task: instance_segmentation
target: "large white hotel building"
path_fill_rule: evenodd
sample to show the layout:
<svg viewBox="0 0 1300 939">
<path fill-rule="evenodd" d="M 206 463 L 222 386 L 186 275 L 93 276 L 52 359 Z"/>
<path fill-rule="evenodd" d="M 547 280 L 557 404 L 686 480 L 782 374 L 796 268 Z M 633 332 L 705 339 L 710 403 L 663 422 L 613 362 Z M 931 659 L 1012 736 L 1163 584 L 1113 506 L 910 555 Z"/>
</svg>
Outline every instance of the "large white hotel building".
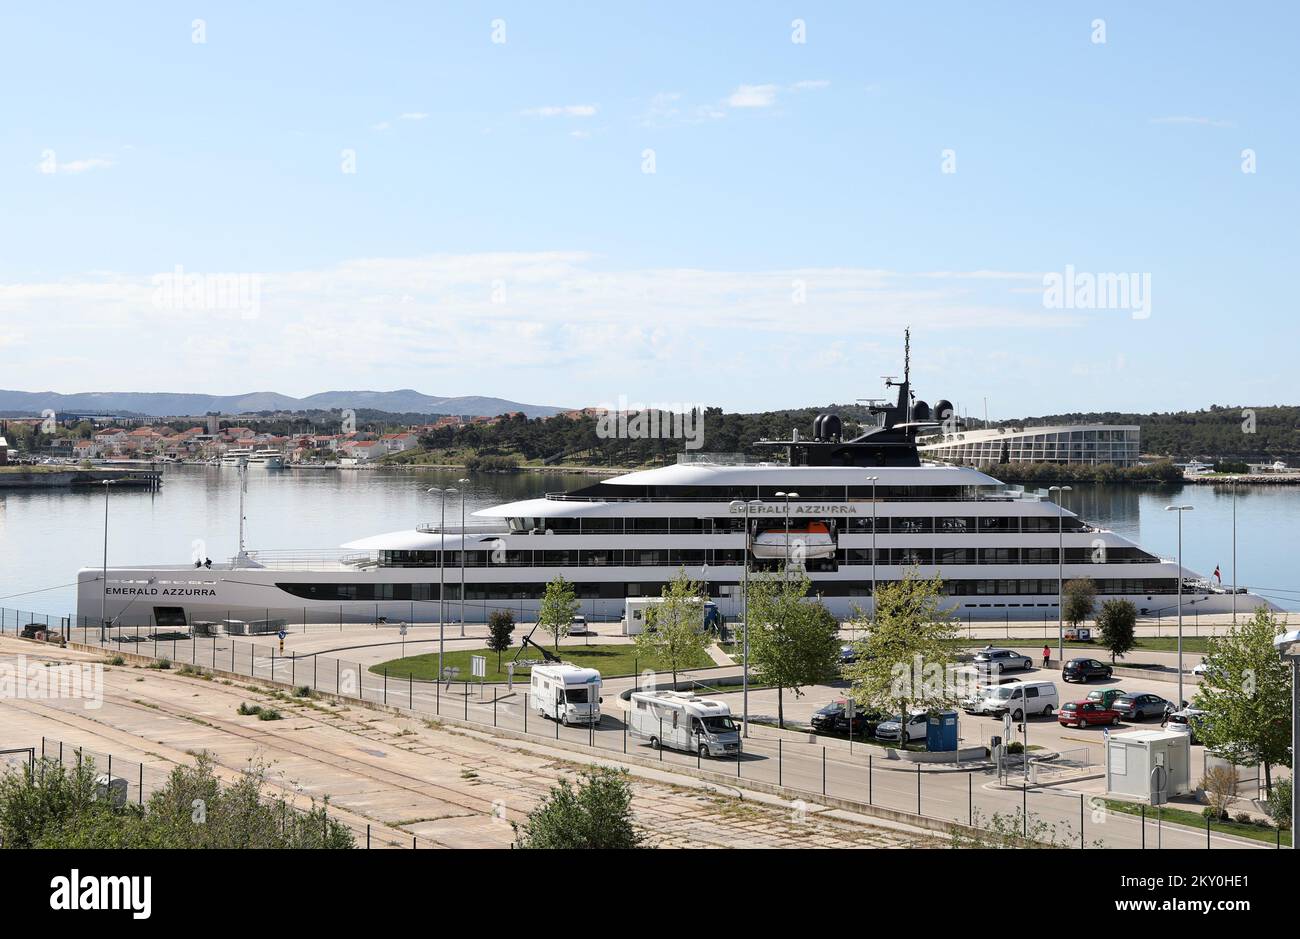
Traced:
<svg viewBox="0 0 1300 939">
<path fill-rule="evenodd" d="M 1062 425 L 1037 427 L 1009 427 L 951 433 L 922 440 L 917 448 L 922 458 L 969 465 L 997 464 L 1003 462 L 1016 463 L 1106 464 L 1131 467 L 1139 462 L 1140 428 L 1135 425 Z"/>
</svg>

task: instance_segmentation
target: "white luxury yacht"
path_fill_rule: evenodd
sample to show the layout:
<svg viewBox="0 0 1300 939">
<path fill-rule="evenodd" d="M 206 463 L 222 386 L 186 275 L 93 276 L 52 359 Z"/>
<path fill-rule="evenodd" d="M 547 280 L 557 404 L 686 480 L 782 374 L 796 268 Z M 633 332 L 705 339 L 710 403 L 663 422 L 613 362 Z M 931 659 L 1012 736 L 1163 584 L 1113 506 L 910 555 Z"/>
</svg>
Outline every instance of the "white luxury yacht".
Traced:
<svg viewBox="0 0 1300 939">
<path fill-rule="evenodd" d="M 440 582 L 445 584 L 445 619 L 459 618 L 463 562 L 466 619 L 481 622 L 496 608 L 509 608 L 523 620 L 535 613 L 546 583 L 559 574 L 574 584 L 585 616 L 617 619 L 628 597 L 656 596 L 681 568 L 703 583 L 726 617 L 738 616 L 744 571 L 777 570 L 788 560 L 806 571 L 818 596 L 840 617 L 871 608 L 873 588 L 914 572 L 942 576 L 953 612 L 962 619 L 1056 619 L 1060 579 L 1092 578 L 1099 600 L 1126 598 L 1145 616 L 1174 615 L 1181 577 L 1184 613 L 1231 611 L 1245 612 L 1269 602 L 1240 588 L 1220 588 L 1108 530 L 1094 527 L 1038 492 L 1004 484 L 973 467 L 923 462 L 917 454 L 916 436 L 952 413 L 951 405 L 941 400 L 934 411 L 913 397 L 906 369 L 894 403 L 871 405 L 876 424 L 854 439 L 843 439 L 839 416 L 819 415 L 810 438 L 757 442 L 756 451 L 775 451 L 771 460 L 748 461 L 741 455 L 682 454 L 676 465 L 629 473 L 569 491 L 482 509 L 466 527 L 426 525 L 349 542 L 339 552 L 249 552 L 199 571 L 188 565 L 108 568 L 107 615 L 121 625 L 253 617 L 304 622 L 438 621 Z M 79 571 L 78 615 L 97 622 L 103 583 L 100 568 Z"/>
</svg>

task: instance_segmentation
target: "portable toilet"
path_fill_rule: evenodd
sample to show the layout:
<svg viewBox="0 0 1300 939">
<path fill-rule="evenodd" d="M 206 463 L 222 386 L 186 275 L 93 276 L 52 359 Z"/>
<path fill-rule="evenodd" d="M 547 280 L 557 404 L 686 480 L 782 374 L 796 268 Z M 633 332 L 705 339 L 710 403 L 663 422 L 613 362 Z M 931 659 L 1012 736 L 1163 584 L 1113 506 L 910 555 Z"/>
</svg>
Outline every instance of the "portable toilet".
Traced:
<svg viewBox="0 0 1300 939">
<path fill-rule="evenodd" d="M 1125 795 L 1156 805 L 1166 802 L 1171 796 L 1188 794 L 1191 790 L 1190 735 L 1162 730 L 1139 730 L 1126 733 L 1108 733 L 1106 741 L 1106 792 Z"/>
<path fill-rule="evenodd" d="M 958 750 L 958 716 L 956 710 L 943 710 L 929 714 L 927 725 L 927 750 L 933 752 L 949 752 Z"/>
</svg>

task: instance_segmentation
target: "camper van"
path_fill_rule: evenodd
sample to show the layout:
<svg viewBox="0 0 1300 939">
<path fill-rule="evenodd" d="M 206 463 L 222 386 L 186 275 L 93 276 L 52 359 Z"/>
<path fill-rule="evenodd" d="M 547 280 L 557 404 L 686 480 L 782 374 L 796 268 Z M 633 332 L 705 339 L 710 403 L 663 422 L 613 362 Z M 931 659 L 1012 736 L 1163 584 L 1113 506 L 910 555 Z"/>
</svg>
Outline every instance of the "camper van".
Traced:
<svg viewBox="0 0 1300 939">
<path fill-rule="evenodd" d="M 741 742 L 737 725 L 732 719 L 728 706 L 723 702 L 700 698 L 685 692 L 658 690 L 632 693 L 630 700 L 628 730 L 631 735 L 648 740 L 653 748 L 658 749 L 662 746 L 697 753 L 701 756 L 740 756 Z"/>
<path fill-rule="evenodd" d="M 1021 721 L 1024 715 L 1042 715 L 1050 717 L 1059 706 L 1059 697 L 1055 684 L 1047 681 L 1026 681 L 1003 684 L 992 687 L 962 701 L 962 708 L 969 713 L 997 716 L 1009 713 L 1014 721 Z"/>
<path fill-rule="evenodd" d="M 598 670 L 566 664 L 548 664 L 531 667 L 530 703 L 541 715 L 558 721 L 563 724 L 598 724 L 600 720 L 600 704 L 601 676 Z"/>
</svg>

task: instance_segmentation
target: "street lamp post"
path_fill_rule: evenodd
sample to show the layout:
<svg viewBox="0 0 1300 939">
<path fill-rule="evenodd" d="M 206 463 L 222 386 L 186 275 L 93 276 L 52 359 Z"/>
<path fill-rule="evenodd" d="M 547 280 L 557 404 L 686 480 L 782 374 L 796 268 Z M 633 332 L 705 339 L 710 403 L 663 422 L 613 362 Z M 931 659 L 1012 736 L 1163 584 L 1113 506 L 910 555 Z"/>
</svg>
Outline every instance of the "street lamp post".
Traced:
<svg viewBox="0 0 1300 939">
<path fill-rule="evenodd" d="M 1237 626 L 1237 562 L 1236 558 L 1237 552 L 1237 489 L 1238 477 L 1233 477 L 1231 481 L 1232 501 L 1232 625 Z"/>
<path fill-rule="evenodd" d="M 790 562 L 790 533 L 789 504 L 791 498 L 798 498 L 799 494 L 793 491 L 789 492 L 779 491 L 774 494 L 784 500 L 784 525 L 785 529 L 784 544 L 784 577 L 788 581 Z"/>
<path fill-rule="evenodd" d="M 1057 497 L 1058 513 L 1058 662 L 1064 669 L 1063 638 L 1063 527 L 1064 509 L 1061 503 L 1062 496 Z M 1073 490 L 1069 486 L 1051 486 L 1048 491 L 1062 493 Z"/>
<path fill-rule="evenodd" d="M 427 492 L 436 492 L 440 494 L 439 553 L 439 657 L 438 682 L 442 681 L 444 676 L 445 614 L 445 552 L 446 544 L 445 521 L 445 503 L 446 495 L 451 494 L 457 491 L 454 487 L 430 487 Z"/>
<path fill-rule="evenodd" d="M 749 671 L 748 640 L 748 585 L 749 563 L 750 507 L 760 507 L 764 504 L 758 499 L 745 501 L 735 500 L 730 503 L 731 508 L 744 508 L 743 578 L 742 595 L 742 729 L 744 737 L 748 738 L 748 675 Z"/>
<path fill-rule="evenodd" d="M 1166 511 L 1176 511 L 1178 515 L 1177 591 L 1178 621 L 1178 650 L 1177 655 L 1179 708 L 1183 706 L 1183 649 L 1182 604 L 1183 569 L 1182 560 L 1182 517 L 1184 512 L 1193 510 L 1194 506 L 1188 505 L 1166 506 Z"/>
<path fill-rule="evenodd" d="M 456 480 L 462 486 L 461 493 L 461 544 L 459 553 L 460 557 L 460 634 L 461 638 L 465 638 L 465 575 L 466 553 L 465 520 L 465 491 L 464 487 L 469 481 L 466 477 Z"/>
<path fill-rule="evenodd" d="M 107 641 L 106 625 L 107 567 L 109 494 L 109 488 L 114 480 L 106 479 L 102 481 L 105 495 L 104 512 L 104 532 L 101 603 L 101 645 L 105 645 Z"/>
<path fill-rule="evenodd" d="M 879 476 L 868 476 L 865 480 L 871 484 L 872 492 L 872 509 L 871 572 L 871 597 L 872 621 L 874 621 L 877 610 L 876 592 L 877 588 L 876 577 L 876 545 L 877 513 L 876 486 Z"/>
</svg>

